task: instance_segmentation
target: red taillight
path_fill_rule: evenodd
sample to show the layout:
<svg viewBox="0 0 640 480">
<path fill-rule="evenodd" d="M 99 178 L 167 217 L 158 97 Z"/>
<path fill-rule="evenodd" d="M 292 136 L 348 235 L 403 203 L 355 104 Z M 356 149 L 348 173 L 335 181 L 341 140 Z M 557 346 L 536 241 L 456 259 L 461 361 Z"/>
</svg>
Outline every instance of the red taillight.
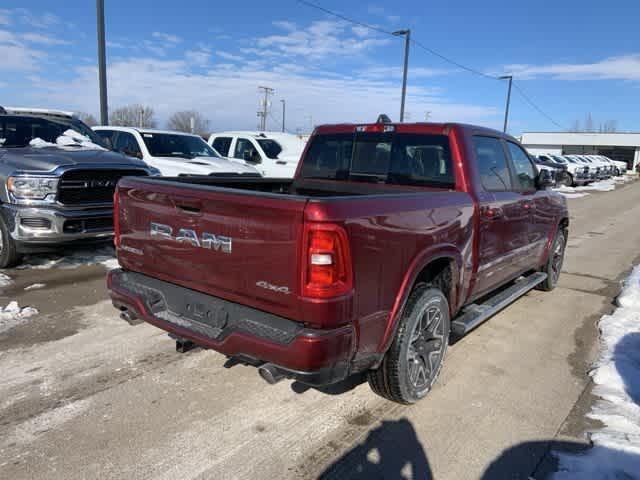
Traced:
<svg viewBox="0 0 640 480">
<path fill-rule="evenodd" d="M 114 238 L 114 244 L 117 249 L 120 245 L 120 215 L 119 208 L 119 193 L 116 187 L 113 198 L 113 216 Z"/>
<path fill-rule="evenodd" d="M 305 224 L 302 282 L 302 292 L 303 296 L 315 298 L 327 298 L 339 296 L 347 293 L 353 288 L 351 258 L 347 235 L 343 228 L 334 224 Z"/>
</svg>

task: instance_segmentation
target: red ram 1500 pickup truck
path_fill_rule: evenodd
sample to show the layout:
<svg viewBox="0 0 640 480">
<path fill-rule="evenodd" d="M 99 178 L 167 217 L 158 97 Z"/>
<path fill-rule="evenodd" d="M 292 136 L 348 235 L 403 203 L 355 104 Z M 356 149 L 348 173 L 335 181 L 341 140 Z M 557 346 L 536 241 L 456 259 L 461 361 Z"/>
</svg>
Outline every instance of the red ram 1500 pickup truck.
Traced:
<svg viewBox="0 0 640 480">
<path fill-rule="evenodd" d="M 528 154 L 514 138 L 493 130 L 463 124 L 377 124 L 318 126 L 309 141 L 294 180 L 196 177 L 122 179 L 116 194 L 115 232 L 118 258 L 122 269 L 110 271 L 108 281 L 113 303 L 130 323 L 143 320 L 171 333 L 182 346 L 195 344 L 259 366 L 261 376 L 272 384 L 286 376 L 314 386 L 339 382 L 354 373 L 366 371 L 373 391 L 396 402 L 411 403 L 426 395 L 438 375 L 451 336 L 461 336 L 534 287 L 549 291 L 557 284 L 567 239 L 568 215 L 564 198 L 545 189 L 550 180 L 545 171 L 538 173 Z"/>
</svg>

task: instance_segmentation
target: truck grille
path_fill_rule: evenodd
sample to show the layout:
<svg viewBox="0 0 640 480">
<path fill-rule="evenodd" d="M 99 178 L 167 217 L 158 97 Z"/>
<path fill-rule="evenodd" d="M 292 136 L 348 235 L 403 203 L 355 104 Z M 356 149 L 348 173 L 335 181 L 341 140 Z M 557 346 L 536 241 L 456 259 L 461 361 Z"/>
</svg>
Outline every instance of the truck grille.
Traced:
<svg viewBox="0 0 640 480">
<path fill-rule="evenodd" d="M 125 176 L 147 176 L 146 172 L 142 170 L 133 170 L 74 170 L 64 173 L 60 179 L 58 195 L 58 201 L 63 204 L 68 205 L 93 204 L 100 204 L 111 203 L 113 199 L 113 194 L 119 179 Z"/>
</svg>

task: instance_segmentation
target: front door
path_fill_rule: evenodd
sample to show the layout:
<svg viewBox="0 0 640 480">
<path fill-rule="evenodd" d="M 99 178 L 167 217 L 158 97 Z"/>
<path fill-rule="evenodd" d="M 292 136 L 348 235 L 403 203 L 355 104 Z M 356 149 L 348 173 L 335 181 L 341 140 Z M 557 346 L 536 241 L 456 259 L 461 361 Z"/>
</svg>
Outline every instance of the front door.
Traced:
<svg viewBox="0 0 640 480">
<path fill-rule="evenodd" d="M 478 260 L 477 269 L 472 296 L 477 298 L 510 280 L 522 270 L 522 255 L 527 255 L 526 250 L 529 244 L 529 224 L 531 216 L 523 197 L 516 185 L 512 169 L 501 139 L 487 136 L 474 136 L 473 140 L 479 176 L 483 191 L 479 195 Z"/>
</svg>

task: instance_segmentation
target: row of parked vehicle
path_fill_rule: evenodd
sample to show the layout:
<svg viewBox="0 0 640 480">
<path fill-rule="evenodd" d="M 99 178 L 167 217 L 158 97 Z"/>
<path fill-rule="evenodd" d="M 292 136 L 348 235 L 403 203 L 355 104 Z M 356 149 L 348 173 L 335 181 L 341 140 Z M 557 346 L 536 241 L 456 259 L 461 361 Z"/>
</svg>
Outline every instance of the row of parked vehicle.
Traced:
<svg viewBox="0 0 640 480">
<path fill-rule="evenodd" d="M 569 155 L 541 154 L 533 157 L 536 164 L 540 170 L 544 169 L 549 170 L 558 186 L 578 186 L 624 174 L 627 172 L 627 163 L 620 161 L 616 161 L 602 155 Z"/>
<path fill-rule="evenodd" d="M 181 132 L 129 127 L 89 127 L 71 112 L 43 109 L 0 107 L 0 183 L 4 188 L 0 188 L 0 268 L 16 266 L 25 254 L 46 252 L 72 243 L 109 239 L 113 234 L 113 193 L 118 182 L 123 176 L 169 176 L 173 177 L 201 175 L 293 178 L 305 142 L 294 135 L 259 132 L 224 132 L 213 135 L 206 141 L 200 136 Z"/>
</svg>

